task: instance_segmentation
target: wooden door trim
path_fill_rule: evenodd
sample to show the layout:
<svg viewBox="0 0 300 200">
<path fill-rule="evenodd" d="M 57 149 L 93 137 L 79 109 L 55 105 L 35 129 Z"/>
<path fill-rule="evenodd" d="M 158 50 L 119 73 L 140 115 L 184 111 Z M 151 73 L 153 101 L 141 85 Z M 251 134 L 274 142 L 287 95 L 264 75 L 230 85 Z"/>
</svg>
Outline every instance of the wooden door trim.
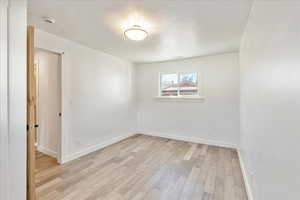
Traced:
<svg viewBox="0 0 300 200">
<path fill-rule="evenodd" d="M 34 74 L 34 27 L 30 26 L 27 29 L 27 200 L 36 200 L 35 181 L 35 142 L 36 126 L 35 128 L 36 122 L 36 82 Z"/>
</svg>

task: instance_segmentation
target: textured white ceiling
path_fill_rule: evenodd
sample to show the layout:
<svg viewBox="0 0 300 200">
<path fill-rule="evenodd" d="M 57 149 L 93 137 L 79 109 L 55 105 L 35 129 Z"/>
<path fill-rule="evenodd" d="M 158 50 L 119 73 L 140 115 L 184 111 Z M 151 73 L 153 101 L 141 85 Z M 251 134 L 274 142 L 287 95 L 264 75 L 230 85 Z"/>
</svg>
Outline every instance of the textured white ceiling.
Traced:
<svg viewBox="0 0 300 200">
<path fill-rule="evenodd" d="M 199 56 L 228 52 L 237 51 L 246 23 L 252 0 L 29 0 L 28 7 L 28 19 L 29 23 L 45 31 L 73 40 L 85 45 L 128 60 L 133 62 L 140 63 L 154 62 Z M 149 37 L 145 40 L 140 42 L 135 42 L 124 38 L 123 30 L 133 17 L 144 25 L 149 33 Z M 56 20 L 56 24 L 48 24 L 43 21 L 44 16 L 51 16 Z"/>
</svg>

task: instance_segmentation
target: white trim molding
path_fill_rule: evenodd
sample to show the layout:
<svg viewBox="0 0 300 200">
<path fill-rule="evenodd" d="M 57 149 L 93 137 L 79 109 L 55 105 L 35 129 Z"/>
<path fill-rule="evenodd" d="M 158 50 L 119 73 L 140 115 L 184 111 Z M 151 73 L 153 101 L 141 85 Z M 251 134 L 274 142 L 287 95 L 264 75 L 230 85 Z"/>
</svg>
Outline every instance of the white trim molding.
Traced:
<svg viewBox="0 0 300 200">
<path fill-rule="evenodd" d="M 8 125 L 8 60 L 7 62 L 8 54 L 8 44 L 7 40 L 8 22 L 8 0 L 0 0 L 0 164 L 0 199 L 4 199 L 8 200 L 9 198 L 9 158 L 9 154 Z"/>
<path fill-rule="evenodd" d="M 238 158 L 239 156 L 239 161 L 243 177 L 243 178 L 245 185 L 246 191 L 248 198 L 248 200 L 254 200 L 253 194 L 250 183 L 250 180 L 248 176 L 248 173 L 247 173 L 245 165 L 244 160 L 242 157 L 242 155 L 239 148 L 238 150 L 237 148 Z"/>
<path fill-rule="evenodd" d="M 3 200 L 25 200 L 27 191 L 26 182 L 26 176 L 27 170 L 26 166 L 27 158 L 27 142 L 26 119 L 27 96 L 26 59 L 27 47 L 26 49 L 27 9 L 27 0 L 9 0 L 8 5 L 7 14 L 8 18 L 7 23 L 7 42 L 8 76 L 8 134 L 9 138 L 8 147 L 9 153 L 8 157 L 9 171 L 9 183 L 8 187 L 9 197 Z"/>
<path fill-rule="evenodd" d="M 54 158 L 57 158 L 58 157 L 58 153 L 50 149 L 44 147 L 40 145 L 38 145 L 37 148 L 38 151 Z"/>
<path fill-rule="evenodd" d="M 80 151 L 68 156 L 63 160 L 62 159 L 62 163 L 65 163 L 79 158 L 83 156 L 96 151 L 104 148 L 108 146 L 116 143 L 133 136 L 137 134 L 133 133 L 130 133 L 125 135 L 123 135 L 109 139 L 99 144 L 92 146 L 86 148 Z"/>
<path fill-rule="evenodd" d="M 195 102 L 199 102 L 203 103 L 205 101 L 205 97 L 201 96 L 178 96 L 180 97 L 176 96 L 158 96 L 154 98 L 158 99 L 156 100 L 162 101 L 173 102 L 171 101 L 178 102 L 182 101 Z"/>
<path fill-rule="evenodd" d="M 35 48 L 44 50 L 59 54 L 61 59 L 61 114 L 62 112 L 61 121 L 61 131 L 59 144 L 59 148 L 57 154 L 57 159 L 58 163 L 63 164 L 68 157 L 67 152 L 69 148 L 69 135 L 71 131 L 70 123 L 71 119 L 71 108 L 70 99 L 67 99 L 67 95 L 70 91 L 69 79 L 68 81 L 65 75 L 70 73 L 68 70 L 68 62 L 67 64 L 68 56 L 68 47 L 62 42 L 57 46 L 51 39 L 38 38 L 40 34 L 41 30 L 35 28 Z M 57 37 L 52 35 L 50 36 Z M 64 41 L 64 39 L 60 40 Z"/>
<path fill-rule="evenodd" d="M 67 138 L 68 132 L 68 121 L 65 116 L 68 116 L 68 112 L 66 108 L 68 107 L 65 97 L 65 93 L 67 92 L 67 87 L 66 89 L 64 78 L 66 73 L 67 75 L 65 61 L 66 50 L 64 49 L 57 49 L 46 46 L 39 46 L 35 43 L 35 50 L 37 49 L 51 52 L 59 55 L 60 57 L 60 71 L 61 77 L 60 75 L 61 86 L 60 84 L 61 90 L 61 100 L 60 98 L 61 104 L 61 111 L 62 115 L 60 118 L 61 127 L 60 130 L 60 136 L 58 140 L 59 148 L 57 152 L 54 152 L 46 148 L 40 147 L 41 148 L 41 152 L 52 157 L 56 158 L 59 164 L 62 164 L 62 162 L 67 153 L 68 145 L 68 136 Z M 37 32 L 35 29 L 35 37 L 37 37 Z"/>
<path fill-rule="evenodd" d="M 196 143 L 203 144 L 211 145 L 216 146 L 228 148 L 238 149 L 238 145 L 229 143 L 227 142 L 213 140 L 201 138 L 189 137 L 176 135 L 172 134 L 157 132 L 150 131 L 144 130 L 140 130 L 136 132 L 139 134 L 161 137 L 171 139 L 183 141 Z"/>
</svg>

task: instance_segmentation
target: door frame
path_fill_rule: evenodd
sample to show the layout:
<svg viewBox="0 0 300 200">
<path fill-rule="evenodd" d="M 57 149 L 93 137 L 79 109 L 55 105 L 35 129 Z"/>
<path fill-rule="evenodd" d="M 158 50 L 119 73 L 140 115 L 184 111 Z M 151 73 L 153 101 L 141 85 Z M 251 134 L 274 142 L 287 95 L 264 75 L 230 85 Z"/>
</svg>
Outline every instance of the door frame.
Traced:
<svg viewBox="0 0 300 200">
<path fill-rule="evenodd" d="M 30 65 L 32 72 L 34 75 L 34 59 L 35 49 L 39 49 L 48 51 L 53 52 L 60 55 L 61 91 L 61 110 L 62 114 L 61 119 L 61 128 L 60 141 L 59 149 L 57 157 L 57 163 L 62 164 L 68 161 L 66 158 L 67 140 L 65 132 L 66 128 L 64 128 L 64 106 L 63 93 L 64 89 L 63 84 L 63 76 L 65 61 L 64 57 L 65 55 L 64 51 L 59 52 L 59 51 L 51 49 L 52 48 L 39 47 L 36 43 L 35 35 L 37 31 L 33 26 L 28 26 L 27 43 L 27 65 L 28 70 Z M 29 131 L 36 130 L 33 126 L 37 124 L 35 120 L 33 125 L 29 123 L 30 117 L 29 109 L 27 108 L 28 126 L 29 129 L 28 133 L 27 144 L 27 156 L 28 160 L 27 173 L 27 200 L 36 200 L 36 189 L 33 183 L 34 176 L 31 175 L 34 174 L 36 158 L 35 160 L 35 134 L 29 134 Z M 27 72 L 27 91 L 30 85 L 29 69 Z M 26 100 L 29 102 L 30 94 Z M 37 95 L 37 91 L 35 88 L 35 95 Z"/>
<path fill-rule="evenodd" d="M 44 50 L 56 53 L 61 55 L 61 109 L 62 113 L 61 120 L 61 134 L 60 157 L 58 160 L 58 164 L 63 164 L 71 160 L 72 156 L 68 155 L 69 144 L 69 140 L 68 140 L 71 128 L 70 123 L 71 118 L 72 120 L 71 113 L 71 108 L 72 102 L 70 98 L 71 94 L 70 95 L 71 89 L 70 80 L 69 75 L 71 72 L 69 68 L 69 47 L 66 42 L 66 41 L 62 39 L 58 39 L 57 36 L 45 32 L 38 29 L 36 29 L 35 32 L 36 33 L 35 48 Z"/>
<path fill-rule="evenodd" d="M 27 29 L 27 200 L 35 200 L 36 198 L 35 168 L 36 160 L 35 153 L 36 155 L 35 139 L 37 127 L 36 111 L 37 105 L 36 96 L 37 98 L 36 85 L 36 80 L 34 66 L 34 26 L 28 26 Z"/>
<path fill-rule="evenodd" d="M 62 75 L 63 70 L 62 69 L 63 66 L 64 52 L 57 52 L 43 48 L 35 47 L 34 50 L 38 50 L 47 51 L 59 55 L 60 61 L 60 99 L 60 104 L 61 110 L 59 111 L 63 114 L 60 117 L 60 126 L 59 143 L 59 148 L 57 154 L 56 159 L 59 164 L 61 164 L 65 163 L 63 157 L 64 159 L 65 152 L 65 148 L 64 148 L 66 143 L 63 136 L 63 115 L 64 117 L 63 110 L 63 100 L 62 96 L 63 92 L 62 81 L 63 80 Z M 38 97 L 37 98 L 38 100 Z M 38 108 L 37 109 L 38 111 Z"/>
<path fill-rule="evenodd" d="M 0 0 L 0 42 L 1 40 L 0 47 L 1 51 L 0 52 L 0 156 L 1 160 L 0 173 L 0 199 L 9 199 L 9 149 L 9 144 L 8 125 L 9 127 L 8 118 L 8 58 L 8 38 L 7 34 L 8 28 L 8 0 Z"/>
<path fill-rule="evenodd" d="M 58 54 L 60 54 L 61 62 L 61 113 L 62 111 L 61 122 L 60 155 L 57 160 L 59 164 L 63 164 L 69 161 L 70 157 L 68 154 L 68 150 L 69 146 L 68 137 L 71 128 L 69 124 L 71 119 L 70 112 L 70 107 L 72 103 L 69 97 L 71 88 L 70 83 L 68 76 L 70 73 L 68 66 L 68 46 L 66 45 L 64 39 L 57 43 L 57 37 L 54 35 L 45 32 L 38 29 L 35 30 L 36 35 L 35 44 L 34 43 L 35 48 L 52 52 Z"/>
</svg>

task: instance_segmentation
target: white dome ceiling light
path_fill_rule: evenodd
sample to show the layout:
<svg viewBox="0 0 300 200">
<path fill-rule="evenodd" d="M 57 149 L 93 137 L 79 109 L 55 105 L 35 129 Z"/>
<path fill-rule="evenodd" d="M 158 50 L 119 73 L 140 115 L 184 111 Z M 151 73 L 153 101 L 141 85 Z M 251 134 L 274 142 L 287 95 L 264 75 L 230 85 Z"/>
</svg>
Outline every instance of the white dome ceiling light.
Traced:
<svg viewBox="0 0 300 200">
<path fill-rule="evenodd" d="M 124 34 L 128 39 L 136 41 L 140 41 L 145 39 L 148 35 L 147 31 L 143 29 L 142 28 L 141 26 L 137 25 L 133 25 L 133 26 L 129 28 L 124 31 Z"/>
</svg>

